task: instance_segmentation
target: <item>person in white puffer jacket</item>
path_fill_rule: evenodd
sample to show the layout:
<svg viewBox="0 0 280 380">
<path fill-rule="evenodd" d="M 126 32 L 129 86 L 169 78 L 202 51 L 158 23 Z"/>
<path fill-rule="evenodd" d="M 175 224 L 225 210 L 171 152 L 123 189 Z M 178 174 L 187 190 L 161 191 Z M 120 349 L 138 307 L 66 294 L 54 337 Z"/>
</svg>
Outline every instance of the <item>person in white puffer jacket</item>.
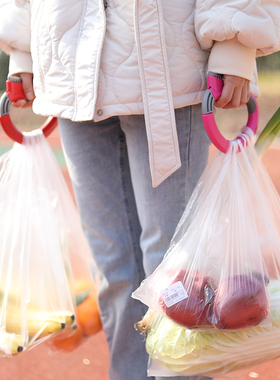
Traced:
<svg viewBox="0 0 280 380">
<path fill-rule="evenodd" d="M 146 307 L 130 295 L 160 263 L 195 185 L 207 163 L 209 143 L 201 121 L 201 102 L 206 86 L 207 70 L 224 75 L 224 85 L 221 97 L 214 103 L 218 107 L 227 108 L 238 107 L 248 102 L 250 90 L 258 97 L 259 92 L 255 67 L 255 57 L 280 51 L 280 5 L 279 0 L 65 0 L 0 0 L 0 46 L 10 57 L 9 75 L 21 76 L 26 98 L 15 102 L 16 107 L 33 106 L 34 113 L 47 116 L 57 116 L 65 155 L 84 229 L 100 274 L 99 306 L 103 325 L 110 351 L 109 380 L 146 380 L 148 357 L 142 336 L 133 328 L 146 312 Z M 187 379 L 198 380 L 207 378 L 198 375 Z"/>
</svg>

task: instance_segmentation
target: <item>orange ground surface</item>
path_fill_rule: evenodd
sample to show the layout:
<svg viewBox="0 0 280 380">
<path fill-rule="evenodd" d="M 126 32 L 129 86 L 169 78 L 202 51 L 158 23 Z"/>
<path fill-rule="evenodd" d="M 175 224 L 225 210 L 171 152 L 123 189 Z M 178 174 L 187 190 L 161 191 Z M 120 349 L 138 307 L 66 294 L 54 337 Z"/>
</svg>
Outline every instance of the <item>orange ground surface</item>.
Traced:
<svg viewBox="0 0 280 380">
<path fill-rule="evenodd" d="M 0 358 L 0 380 L 19 380 L 17 379 L 29 380 L 108 380 L 107 372 L 108 368 L 109 353 L 105 338 L 103 331 L 87 340 L 82 346 L 72 353 L 64 353 L 51 351 L 45 343 L 29 351 L 20 354 L 12 359 L 4 358 Z M 275 145 L 269 149 L 263 158 L 263 161 L 280 195 L 280 146 Z M 254 368 L 249 374 L 239 379 L 241 380 L 249 380 L 253 379 L 268 380 L 275 380 L 280 378 L 280 359 L 262 365 L 258 368 Z M 53 147 L 60 147 L 59 137 L 55 134 L 48 140 Z M 72 194 L 72 190 L 67 170 L 62 168 L 66 180 Z M 5 136 L 0 133 L 0 140 L 2 144 Z"/>
</svg>

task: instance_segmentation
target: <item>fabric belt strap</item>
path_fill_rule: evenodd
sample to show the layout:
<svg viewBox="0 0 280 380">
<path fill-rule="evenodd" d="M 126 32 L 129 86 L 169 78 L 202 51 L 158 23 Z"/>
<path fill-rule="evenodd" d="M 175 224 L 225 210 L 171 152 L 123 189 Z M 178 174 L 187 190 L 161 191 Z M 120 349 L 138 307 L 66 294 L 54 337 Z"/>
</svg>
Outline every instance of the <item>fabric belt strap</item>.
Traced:
<svg viewBox="0 0 280 380">
<path fill-rule="evenodd" d="M 173 100 L 166 48 L 164 32 L 164 25 L 161 4 L 161 0 L 135 0 L 135 22 L 136 40 L 142 92 L 149 150 L 149 157 L 153 188 L 156 187 L 181 166 Z"/>
</svg>

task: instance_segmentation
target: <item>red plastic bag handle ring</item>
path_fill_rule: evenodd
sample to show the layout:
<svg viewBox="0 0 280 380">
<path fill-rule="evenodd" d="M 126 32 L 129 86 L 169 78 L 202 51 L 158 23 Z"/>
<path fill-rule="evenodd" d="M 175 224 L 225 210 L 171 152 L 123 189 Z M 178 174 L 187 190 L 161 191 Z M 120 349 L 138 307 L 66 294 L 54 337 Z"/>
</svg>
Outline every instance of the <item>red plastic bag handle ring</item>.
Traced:
<svg viewBox="0 0 280 380">
<path fill-rule="evenodd" d="M 3 129 L 8 136 L 13 140 L 21 144 L 22 144 L 23 140 L 23 134 L 15 127 L 10 118 L 10 103 L 21 99 L 25 99 L 26 97 L 23 91 L 22 86 L 21 78 L 17 77 L 9 77 L 6 83 L 6 92 L 2 96 L 0 100 L 0 123 Z M 49 117 L 46 121 L 40 128 L 43 132 L 46 137 L 50 135 L 57 125 L 57 118 L 53 117 Z"/>
<path fill-rule="evenodd" d="M 207 81 L 208 87 L 204 94 L 202 102 L 202 118 L 205 129 L 208 136 L 212 142 L 221 152 L 226 153 L 228 149 L 230 144 L 229 140 L 225 139 L 218 129 L 215 119 L 213 111 L 214 105 L 214 101 L 218 99 L 221 95 L 222 90 L 223 86 L 223 80 L 221 75 L 212 72 L 208 72 Z M 254 135 L 257 132 L 259 117 L 259 111 L 258 104 L 254 96 L 250 93 L 250 98 L 247 104 L 248 116 L 246 127 L 250 128 L 253 132 Z M 233 141 L 240 140 L 244 146 L 244 139 L 239 136 Z"/>
</svg>

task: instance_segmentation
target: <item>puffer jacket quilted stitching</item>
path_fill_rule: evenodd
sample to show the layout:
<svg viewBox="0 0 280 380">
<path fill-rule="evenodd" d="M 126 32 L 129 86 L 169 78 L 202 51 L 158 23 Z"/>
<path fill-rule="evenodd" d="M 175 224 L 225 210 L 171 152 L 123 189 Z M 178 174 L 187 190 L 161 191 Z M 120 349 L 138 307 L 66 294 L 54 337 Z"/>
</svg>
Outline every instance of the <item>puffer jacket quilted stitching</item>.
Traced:
<svg viewBox="0 0 280 380">
<path fill-rule="evenodd" d="M 280 9 L 279 0 L 172 0 L 128 0 L 124 2 L 119 0 L 107 0 L 105 8 L 102 0 L 31 0 L 30 4 L 24 0 L 0 0 L 0 47 L 11 53 L 11 59 L 16 56 L 17 68 L 21 66 L 21 53 L 26 55 L 29 49 L 28 45 L 31 7 L 31 47 L 36 97 L 33 110 L 38 114 L 64 117 L 75 121 L 84 120 L 101 120 L 112 115 L 145 113 L 150 153 L 153 183 L 155 187 L 180 166 L 180 162 L 174 115 L 174 108 L 200 102 L 206 86 L 205 74 L 210 50 L 215 42 L 214 48 L 219 52 L 219 43 L 238 39 L 238 44 L 251 51 L 251 56 L 271 53 L 280 49 L 279 37 Z M 248 75 L 251 79 L 253 72 L 250 68 Z M 264 27 L 265 31 L 260 32 L 260 26 Z"/>
<path fill-rule="evenodd" d="M 213 41 L 220 41 L 229 40 L 237 36 L 239 41 L 243 44 L 257 50 L 257 56 L 267 55 L 280 49 L 280 5 L 278 0 L 222 0 L 224 1 L 211 0 L 197 1 L 197 14 L 199 14 L 196 25 L 198 39 L 203 49 L 209 49 L 213 45 Z M 220 25 L 215 30 L 211 30 L 214 26 Z"/>
</svg>

